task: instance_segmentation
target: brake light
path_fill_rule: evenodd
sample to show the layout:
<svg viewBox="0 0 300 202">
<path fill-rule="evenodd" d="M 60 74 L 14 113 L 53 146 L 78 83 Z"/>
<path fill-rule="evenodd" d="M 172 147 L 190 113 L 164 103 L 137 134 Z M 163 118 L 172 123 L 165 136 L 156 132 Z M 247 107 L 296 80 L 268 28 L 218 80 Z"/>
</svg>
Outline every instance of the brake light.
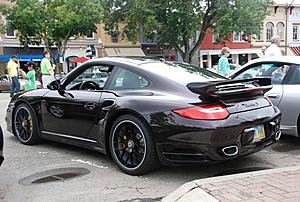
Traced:
<svg viewBox="0 0 300 202">
<path fill-rule="evenodd" d="M 183 117 L 191 119 L 208 120 L 221 120 L 227 118 L 229 114 L 225 107 L 221 105 L 216 104 L 214 105 L 196 106 L 194 107 L 182 109 L 174 110 L 175 113 Z"/>
<path fill-rule="evenodd" d="M 265 99 L 269 102 L 269 106 L 273 106 L 273 104 L 269 98 L 265 97 Z"/>
</svg>

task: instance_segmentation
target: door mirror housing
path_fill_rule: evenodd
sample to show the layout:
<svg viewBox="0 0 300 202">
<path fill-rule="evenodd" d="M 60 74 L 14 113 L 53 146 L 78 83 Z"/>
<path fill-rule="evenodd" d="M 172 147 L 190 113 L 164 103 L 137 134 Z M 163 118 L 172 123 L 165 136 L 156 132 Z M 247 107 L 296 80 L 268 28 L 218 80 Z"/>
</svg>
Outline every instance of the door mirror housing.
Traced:
<svg viewBox="0 0 300 202">
<path fill-rule="evenodd" d="M 60 90 L 61 89 L 60 80 L 58 79 L 59 80 L 55 80 L 51 82 L 47 85 L 47 88 L 51 90 Z"/>
</svg>

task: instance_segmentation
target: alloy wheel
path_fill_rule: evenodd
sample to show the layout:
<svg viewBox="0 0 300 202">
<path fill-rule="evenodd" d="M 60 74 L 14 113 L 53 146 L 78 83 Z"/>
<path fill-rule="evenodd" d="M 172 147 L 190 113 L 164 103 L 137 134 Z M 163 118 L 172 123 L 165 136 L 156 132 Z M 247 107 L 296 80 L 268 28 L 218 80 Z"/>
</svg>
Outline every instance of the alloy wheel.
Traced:
<svg viewBox="0 0 300 202">
<path fill-rule="evenodd" d="M 33 125 L 32 116 L 30 112 L 27 108 L 23 107 L 19 107 L 15 113 L 14 120 L 14 127 L 16 134 L 21 140 L 25 142 L 29 141 L 33 133 Z"/>
<path fill-rule="evenodd" d="M 124 120 L 118 124 L 115 128 L 113 132 L 112 141 L 112 146 L 114 154 L 117 160 L 121 166 L 127 169 L 135 169 L 139 167 L 143 162 L 145 158 L 146 154 L 146 148 L 145 137 L 142 131 L 137 124 L 133 122 L 128 120 Z"/>
</svg>

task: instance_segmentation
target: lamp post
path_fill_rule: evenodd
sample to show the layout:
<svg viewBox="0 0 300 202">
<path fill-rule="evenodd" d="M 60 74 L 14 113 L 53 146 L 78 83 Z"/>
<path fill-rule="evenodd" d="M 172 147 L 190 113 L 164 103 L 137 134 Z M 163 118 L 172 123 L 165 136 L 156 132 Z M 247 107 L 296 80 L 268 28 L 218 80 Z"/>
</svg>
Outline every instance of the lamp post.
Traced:
<svg viewBox="0 0 300 202">
<path fill-rule="evenodd" d="M 289 8 L 288 3 L 286 3 L 285 10 L 285 55 L 287 55 L 287 36 L 288 32 L 287 34 L 288 28 L 287 29 L 288 25 L 288 23 L 287 25 L 288 21 L 288 12 Z"/>
</svg>

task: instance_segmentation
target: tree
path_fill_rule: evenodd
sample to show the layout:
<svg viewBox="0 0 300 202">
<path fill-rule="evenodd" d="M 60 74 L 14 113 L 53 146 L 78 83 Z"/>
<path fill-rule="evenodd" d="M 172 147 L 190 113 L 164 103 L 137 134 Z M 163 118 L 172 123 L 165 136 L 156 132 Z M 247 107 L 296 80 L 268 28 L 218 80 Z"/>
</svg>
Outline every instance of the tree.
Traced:
<svg viewBox="0 0 300 202">
<path fill-rule="evenodd" d="M 197 49 L 198 49 L 205 35 L 210 28 L 217 30 L 221 39 L 226 40 L 231 32 L 242 32 L 246 35 L 254 34 L 258 34 L 262 27 L 262 23 L 267 14 L 267 7 L 271 2 L 271 0 L 180 0 L 103 0 L 104 12 L 104 21 L 106 25 L 106 30 L 116 30 L 119 22 L 126 23 L 123 34 L 130 40 L 134 41 L 138 41 L 140 34 L 142 28 L 146 36 L 151 37 L 158 36 L 158 43 L 174 46 L 181 56 L 186 62 L 190 62 Z"/>
<path fill-rule="evenodd" d="M 7 19 L 6 27 L 12 29 L 17 30 L 17 36 L 23 46 L 27 47 L 30 45 L 40 45 L 44 43 L 47 50 L 51 52 L 51 47 L 57 47 L 58 56 L 64 56 L 68 42 L 71 37 L 78 37 L 88 34 L 86 33 L 96 32 L 96 24 L 101 21 L 102 11 L 99 1 L 93 0 L 13 0 L 14 3 L 10 6 L 1 5 L 2 13 L 6 15 L 6 21 Z M 57 65 L 59 57 L 55 61 Z"/>
</svg>

